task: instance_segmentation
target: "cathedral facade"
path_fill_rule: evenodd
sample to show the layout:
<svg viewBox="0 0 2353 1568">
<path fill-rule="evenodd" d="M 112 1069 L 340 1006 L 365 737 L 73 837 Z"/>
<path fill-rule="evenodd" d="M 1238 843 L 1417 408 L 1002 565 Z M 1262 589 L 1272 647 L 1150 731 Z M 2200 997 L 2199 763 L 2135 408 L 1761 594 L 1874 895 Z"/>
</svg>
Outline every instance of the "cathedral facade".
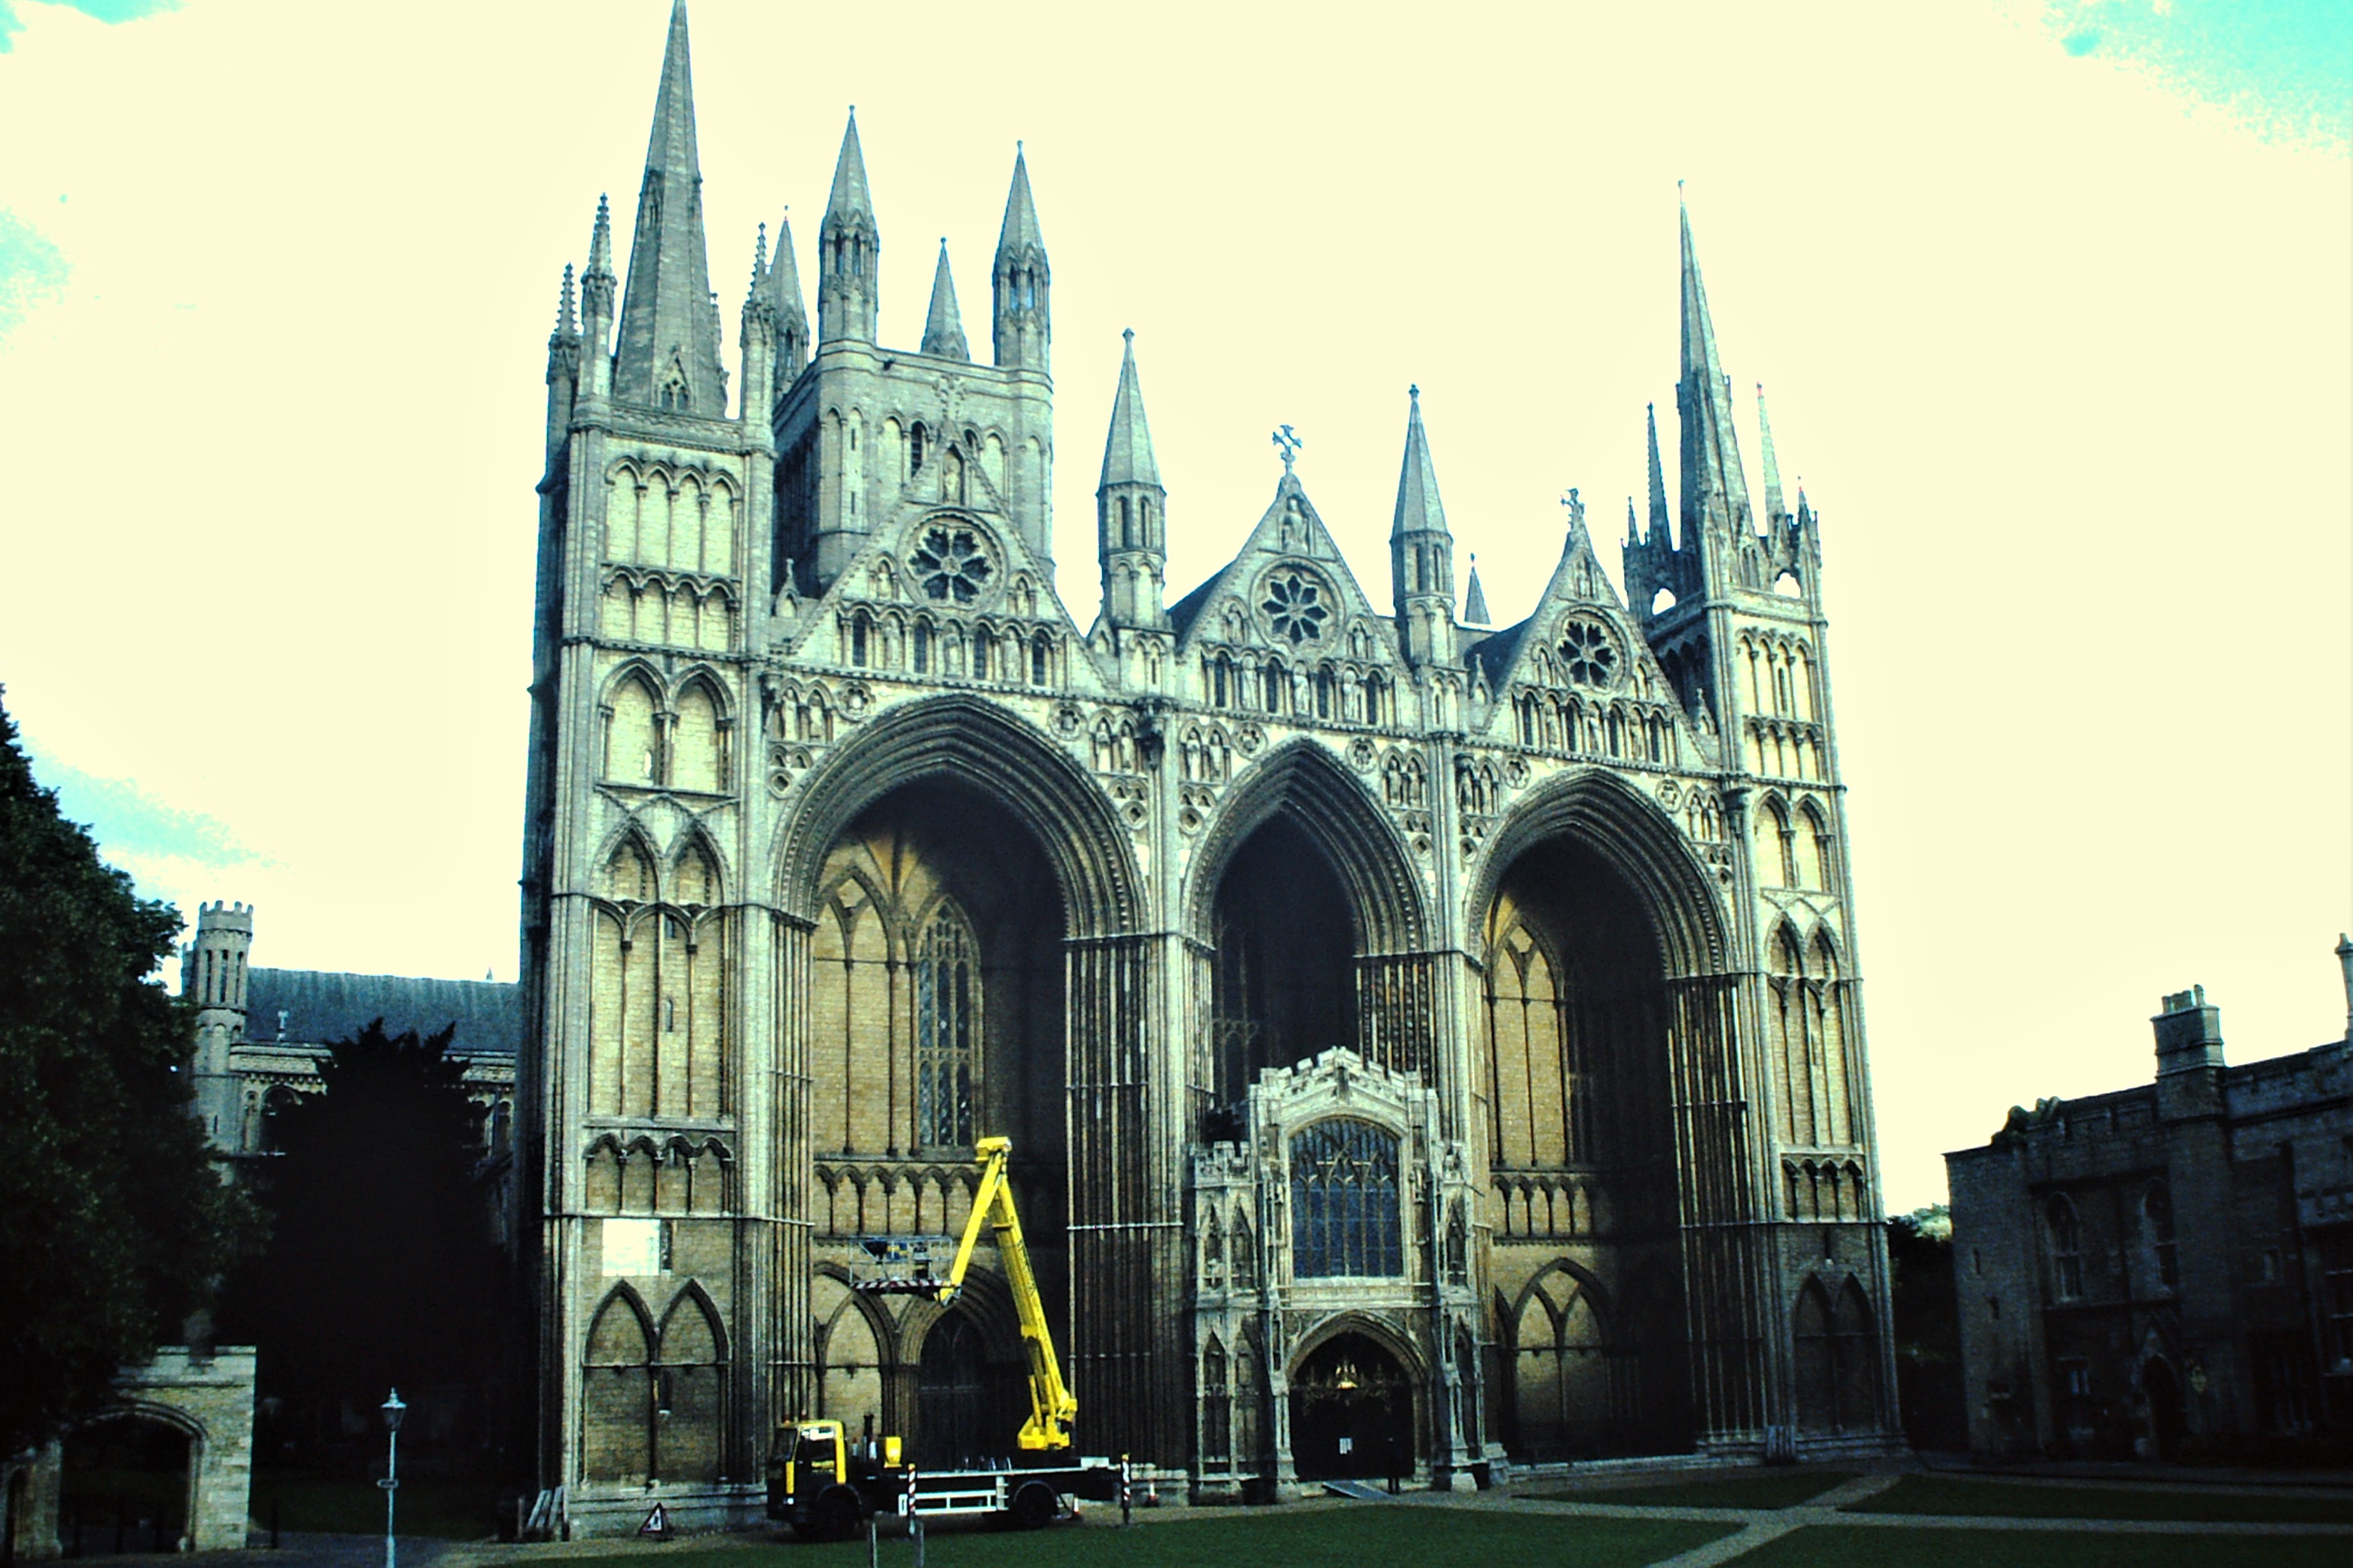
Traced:
<svg viewBox="0 0 2353 1568">
<path fill-rule="evenodd" d="M 1407 409 L 1385 608 L 1363 590 L 1290 465 L 1229 565 L 1172 601 L 1163 566 L 1172 515 L 1128 343 L 1096 488 L 1100 608 L 1083 630 L 1052 562 L 1051 273 L 1025 163 L 1017 155 L 990 280 L 987 361 L 966 337 L 944 246 L 919 346 L 876 342 L 881 233 L 853 119 L 816 237 L 811 321 L 789 227 L 755 256 L 731 395 L 707 269 L 683 5 L 672 16 L 624 285 L 605 205 L 550 342 L 522 883 L 524 1045 L 518 1062 L 518 1231 L 540 1344 L 539 1470 L 583 1530 L 635 1525 L 651 1494 L 691 1519 L 752 1512 L 772 1425 L 820 1414 L 905 1435 L 924 1464 L 1006 1451 L 1026 1406 L 1013 1303 L 987 1247 L 954 1308 L 860 1292 L 867 1237 L 952 1235 L 969 1214 L 975 1138 L 1004 1133 L 1087 1454 L 1129 1454 L 1198 1496 L 1266 1495 L 1321 1476 L 1390 1474 L 1463 1486 L 1504 1465 L 1614 1455 L 1874 1452 L 1895 1439 L 1883 1243 L 1813 513 L 1787 508 L 1766 432 L 1761 507 L 1753 503 L 1685 220 L 1679 506 L 1670 504 L 1652 423 L 1648 524 L 1629 510 L 1620 595 L 1575 504 L 1557 567 L 1527 620 L 1488 629 L 1474 573 L 1458 614 L 1451 539 L 1417 403 Z"/>
</svg>

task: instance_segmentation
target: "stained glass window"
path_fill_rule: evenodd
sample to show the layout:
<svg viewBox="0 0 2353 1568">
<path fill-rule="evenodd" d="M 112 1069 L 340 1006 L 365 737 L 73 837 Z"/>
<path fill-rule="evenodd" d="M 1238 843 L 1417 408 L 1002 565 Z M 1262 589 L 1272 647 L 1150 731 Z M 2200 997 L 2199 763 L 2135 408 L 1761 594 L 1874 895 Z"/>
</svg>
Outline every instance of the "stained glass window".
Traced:
<svg viewBox="0 0 2353 1568">
<path fill-rule="evenodd" d="M 1295 1277 L 1394 1277 L 1403 1275 L 1398 1140 L 1371 1123 L 1345 1118 L 1320 1121 L 1293 1138 L 1291 1144 L 1293 1268 Z"/>
<path fill-rule="evenodd" d="M 966 924 L 951 907 L 936 915 L 923 937 L 915 973 L 918 1143 L 929 1147 L 966 1147 L 974 1142 L 973 1120 L 976 1023 L 980 1003 L 976 946 Z"/>
</svg>

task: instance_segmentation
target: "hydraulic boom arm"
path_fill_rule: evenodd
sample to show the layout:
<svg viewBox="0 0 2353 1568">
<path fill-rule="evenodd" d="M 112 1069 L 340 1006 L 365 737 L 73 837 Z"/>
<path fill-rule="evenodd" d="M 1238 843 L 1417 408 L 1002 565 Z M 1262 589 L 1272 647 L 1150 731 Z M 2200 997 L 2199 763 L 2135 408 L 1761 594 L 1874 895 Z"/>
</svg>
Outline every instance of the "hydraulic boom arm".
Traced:
<svg viewBox="0 0 2353 1568">
<path fill-rule="evenodd" d="M 1070 1424 L 1074 1420 L 1078 1403 L 1064 1383 L 1006 1173 L 1011 1141 L 1003 1136 L 979 1139 L 975 1147 L 982 1163 L 982 1175 L 968 1221 L 947 1277 L 934 1293 L 941 1305 L 952 1303 L 960 1292 L 984 1223 L 991 1224 L 1013 1297 L 1029 1364 L 1029 1380 L 1033 1414 L 1018 1434 L 1018 1444 L 1024 1450 L 1062 1450 L 1071 1447 Z"/>
</svg>

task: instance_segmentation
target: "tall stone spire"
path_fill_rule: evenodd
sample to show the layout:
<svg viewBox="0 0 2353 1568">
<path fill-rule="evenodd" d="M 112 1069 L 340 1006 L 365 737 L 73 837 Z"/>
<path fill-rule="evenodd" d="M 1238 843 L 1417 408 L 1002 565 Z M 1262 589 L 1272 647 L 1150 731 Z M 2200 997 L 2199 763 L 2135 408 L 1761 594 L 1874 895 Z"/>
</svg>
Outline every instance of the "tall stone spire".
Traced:
<svg viewBox="0 0 2353 1568">
<path fill-rule="evenodd" d="M 552 458 L 565 441 L 576 393 L 582 360 L 582 336 L 575 309 L 575 270 L 568 263 L 563 272 L 556 321 L 548 342 L 546 445 Z"/>
<path fill-rule="evenodd" d="M 797 272 L 788 212 L 778 224 L 775 250 L 762 285 L 762 295 L 774 319 L 776 336 L 773 395 L 779 401 L 806 363 L 809 347 L 809 326 Z"/>
<path fill-rule="evenodd" d="M 1124 332 L 1124 349 L 1097 491 L 1099 546 L 1104 620 L 1114 626 L 1151 627 L 1162 625 L 1166 552 L 1166 501 L 1145 412 L 1130 331 Z"/>
<path fill-rule="evenodd" d="M 1451 662 L 1454 655 L 1451 542 L 1419 407 L 1418 385 L 1409 389 L 1409 422 L 1390 540 L 1394 603 L 1407 658 L 1416 665 Z"/>
<path fill-rule="evenodd" d="M 1711 525 L 1736 531 L 1754 527 L 1737 444 L 1728 383 L 1722 371 L 1686 208 L 1679 203 L 1681 227 L 1681 374 L 1676 394 L 1681 427 L 1682 521 L 1686 531 Z"/>
<path fill-rule="evenodd" d="M 617 402 L 723 418 L 726 405 L 725 374 L 720 361 L 721 325 L 711 294 L 702 215 L 684 0 L 674 0 L 636 220 L 614 374 L 613 398 Z"/>
<path fill-rule="evenodd" d="M 1024 152 L 1017 142 L 1017 156 L 992 269 L 993 295 L 993 348 L 995 363 L 1001 368 L 1030 368 L 1047 372 L 1050 367 L 1050 270 L 1031 192 Z"/>
<path fill-rule="evenodd" d="M 613 321 L 617 281 L 612 271 L 609 203 L 606 195 L 599 195 L 587 264 L 580 278 L 581 335 L 583 354 L 582 374 L 576 388 L 581 397 L 603 399 L 609 395 L 612 367 L 611 329 Z"/>
<path fill-rule="evenodd" d="M 879 229 L 874 216 L 853 106 L 839 152 L 828 206 L 819 228 L 818 338 L 821 343 L 848 338 L 871 342 L 875 340 L 879 305 Z"/>
<path fill-rule="evenodd" d="M 969 361 L 970 353 L 962 326 L 945 239 L 942 237 L 925 326 L 919 351 L 925 355 Z"/>
<path fill-rule="evenodd" d="M 1760 434 L 1761 458 L 1766 512 L 1768 521 L 1778 521 L 1787 514 L 1772 433 L 1762 383 L 1756 384 Z"/>
</svg>

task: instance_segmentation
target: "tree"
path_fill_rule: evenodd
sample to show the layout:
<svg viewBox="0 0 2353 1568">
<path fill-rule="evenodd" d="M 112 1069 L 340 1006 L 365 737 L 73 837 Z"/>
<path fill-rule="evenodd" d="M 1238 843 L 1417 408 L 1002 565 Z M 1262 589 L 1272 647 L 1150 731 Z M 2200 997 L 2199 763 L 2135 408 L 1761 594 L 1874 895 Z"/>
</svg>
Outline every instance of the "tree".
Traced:
<svg viewBox="0 0 2353 1568">
<path fill-rule="evenodd" d="M 252 1336 L 259 1348 L 261 1389 L 305 1410 L 348 1398 L 372 1407 L 393 1386 L 482 1383 L 495 1368 L 502 1272 L 473 1171 L 479 1155 L 477 1113 L 463 1086 L 463 1066 L 447 1056 L 455 1026 L 421 1040 L 414 1031 L 388 1037 L 381 1018 L 338 1044 L 319 1068 L 324 1089 L 281 1112 L 275 1127 L 280 1152 L 259 1173 L 259 1196 L 273 1219 L 270 1244 L 234 1281 L 223 1307 L 224 1328 Z"/>
<path fill-rule="evenodd" d="M 222 1179 L 192 1110 L 193 1011 L 163 989 L 157 965 L 173 951 L 182 920 L 170 904 L 138 899 L 129 876 L 104 864 L 86 830 L 60 816 L 55 793 L 38 785 L 4 705 L 0 705 L 0 1102 L 9 1133 L 0 1163 L 0 1453 L 12 1451 L 108 1403 L 118 1368 L 150 1358 L 158 1341 L 207 1300 L 212 1283 L 255 1238 L 252 1210 Z"/>
<path fill-rule="evenodd" d="M 1961 1379 L 1958 1310 L 1950 1215 L 1946 1205 L 1935 1205 L 1887 1221 L 1886 1233 L 1894 1279 L 1891 1310 L 1895 1341 L 1899 1399 L 1907 1436 L 1915 1449 L 1953 1451 L 1968 1445 L 1967 1419 Z"/>
</svg>

